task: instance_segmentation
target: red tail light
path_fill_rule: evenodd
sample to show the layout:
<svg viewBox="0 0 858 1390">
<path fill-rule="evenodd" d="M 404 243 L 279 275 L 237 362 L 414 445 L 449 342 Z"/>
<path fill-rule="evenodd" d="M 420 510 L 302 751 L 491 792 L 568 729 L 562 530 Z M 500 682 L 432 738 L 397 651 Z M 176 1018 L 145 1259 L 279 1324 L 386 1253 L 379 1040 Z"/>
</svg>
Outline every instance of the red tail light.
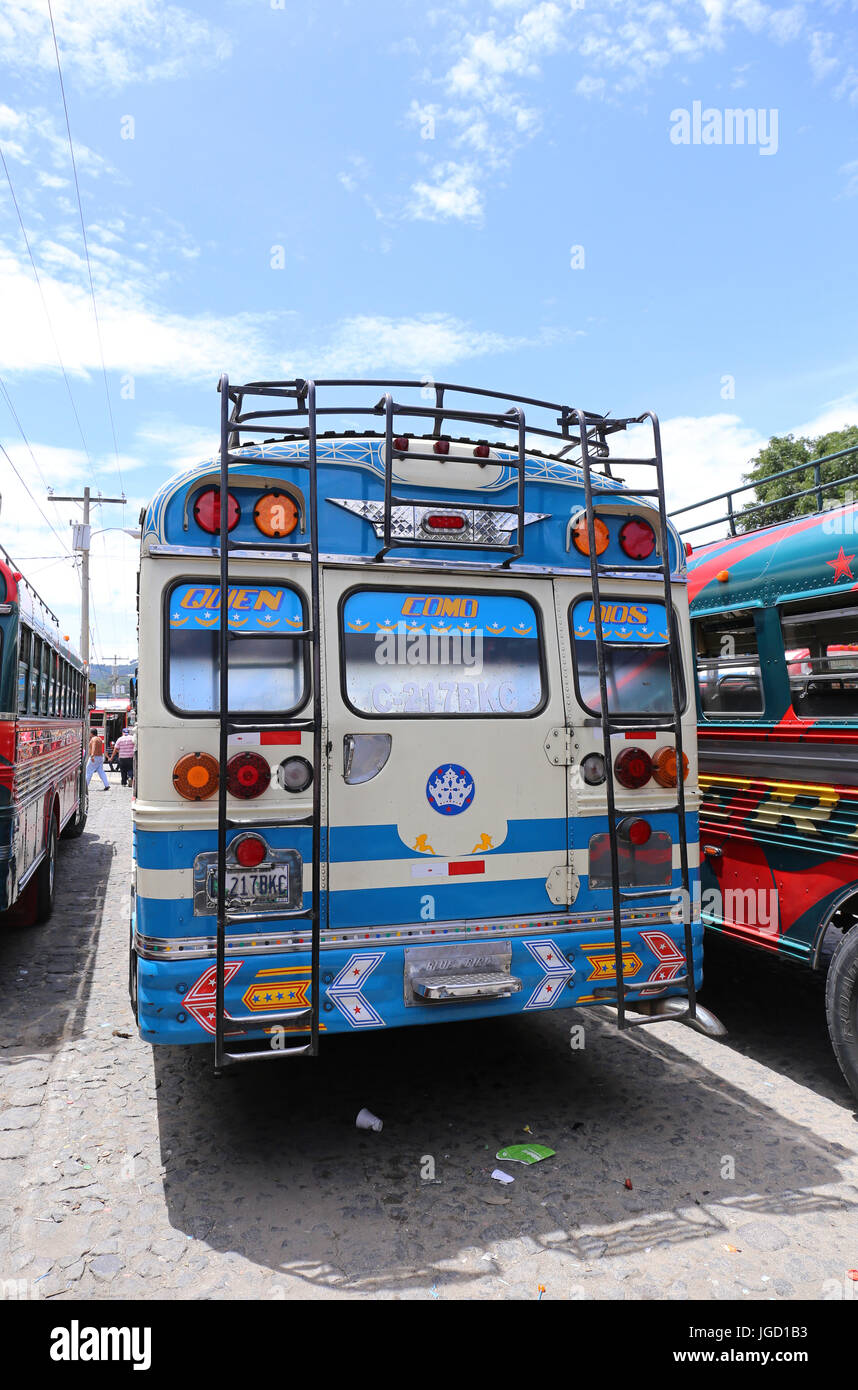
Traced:
<svg viewBox="0 0 858 1390">
<path fill-rule="evenodd" d="M 641 748 L 633 747 L 623 749 L 616 757 L 614 765 L 614 771 L 616 779 L 625 789 L 637 789 L 645 785 L 650 779 L 652 775 L 652 764 L 649 754 Z"/>
<path fill-rule="evenodd" d="M 640 518 L 630 518 L 622 527 L 619 534 L 620 546 L 624 553 L 632 559 L 648 559 L 653 553 L 656 546 L 656 539 L 654 530 L 648 522 Z"/>
<path fill-rule="evenodd" d="M 428 514 L 423 521 L 423 526 L 429 530 L 462 530 L 465 526 L 464 518 L 458 515 L 448 514 Z"/>
<path fill-rule="evenodd" d="M 233 852 L 236 860 L 242 867 L 253 868 L 263 862 L 267 853 L 267 846 L 261 838 L 255 835 L 245 835 L 233 843 Z"/>
<path fill-rule="evenodd" d="M 233 796 L 242 799 L 252 799 L 264 793 L 270 784 L 271 774 L 268 762 L 258 754 L 250 752 L 243 752 L 231 758 L 227 766 L 227 785 L 229 793 Z"/>
<path fill-rule="evenodd" d="M 220 488 L 209 488 L 200 493 L 193 507 L 194 518 L 199 526 L 209 534 L 216 534 L 220 528 Z M 231 491 L 228 495 L 228 506 L 227 525 L 229 532 L 236 526 L 240 517 L 240 506 Z"/>
</svg>

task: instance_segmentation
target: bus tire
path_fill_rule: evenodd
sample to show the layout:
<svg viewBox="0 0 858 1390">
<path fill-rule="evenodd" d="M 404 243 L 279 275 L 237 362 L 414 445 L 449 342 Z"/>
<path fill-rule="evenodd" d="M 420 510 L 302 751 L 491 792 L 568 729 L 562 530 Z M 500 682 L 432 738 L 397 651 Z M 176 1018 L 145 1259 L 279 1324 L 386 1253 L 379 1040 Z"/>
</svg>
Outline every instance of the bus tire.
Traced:
<svg viewBox="0 0 858 1390">
<path fill-rule="evenodd" d="M 138 1022 L 138 981 L 137 954 L 132 945 L 129 954 L 129 998 L 133 1015 L 135 1022 Z"/>
<path fill-rule="evenodd" d="M 87 821 L 88 811 L 88 790 L 84 777 L 82 777 L 77 811 L 67 824 L 62 833 L 63 838 L 68 839 L 78 838 L 82 835 Z"/>
<path fill-rule="evenodd" d="M 858 1098 L 858 927 L 854 927 L 844 935 L 831 961 L 826 980 L 826 1014 L 830 1038 L 841 1070 L 854 1095 Z"/>
<path fill-rule="evenodd" d="M 46 851 L 42 861 L 36 873 L 36 908 L 35 923 L 40 924 L 46 922 L 51 914 L 54 903 L 57 849 L 57 821 L 52 814 L 50 821 Z"/>
</svg>

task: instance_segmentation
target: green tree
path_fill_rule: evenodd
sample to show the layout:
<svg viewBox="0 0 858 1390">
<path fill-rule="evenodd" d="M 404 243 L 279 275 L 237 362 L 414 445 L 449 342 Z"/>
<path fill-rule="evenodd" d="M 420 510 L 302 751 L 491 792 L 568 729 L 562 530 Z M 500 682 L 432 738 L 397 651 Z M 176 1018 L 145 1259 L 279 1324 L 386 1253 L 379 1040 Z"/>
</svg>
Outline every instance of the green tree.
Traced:
<svg viewBox="0 0 858 1390">
<path fill-rule="evenodd" d="M 773 436 L 753 460 L 744 481 L 755 485 L 756 498 L 745 504 L 737 519 L 737 528 L 744 532 L 819 510 L 816 492 L 787 501 L 781 500 L 816 485 L 815 469 L 811 466 L 784 478 L 773 478 L 778 472 L 853 448 L 856 452 L 820 465 L 820 482 L 826 485 L 858 474 L 858 425 L 850 425 L 817 437 Z M 824 506 L 831 506 L 858 497 L 858 480 L 841 488 L 826 488 L 822 495 Z M 768 504 L 764 510 L 755 510 L 759 502 Z"/>
</svg>

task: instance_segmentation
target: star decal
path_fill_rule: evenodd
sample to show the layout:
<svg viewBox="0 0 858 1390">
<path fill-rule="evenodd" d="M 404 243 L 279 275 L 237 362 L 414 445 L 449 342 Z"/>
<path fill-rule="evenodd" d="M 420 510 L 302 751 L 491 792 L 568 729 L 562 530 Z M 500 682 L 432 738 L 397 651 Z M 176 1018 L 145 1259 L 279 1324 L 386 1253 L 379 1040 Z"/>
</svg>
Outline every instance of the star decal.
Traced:
<svg viewBox="0 0 858 1390">
<path fill-rule="evenodd" d="M 835 559 L 826 561 L 826 564 L 832 567 L 834 571 L 833 580 L 832 582 L 836 584 L 840 578 L 845 577 L 854 580 L 855 577 L 850 568 L 851 562 L 857 557 L 853 554 L 846 557 L 843 546 L 841 545 L 838 556 Z"/>
</svg>

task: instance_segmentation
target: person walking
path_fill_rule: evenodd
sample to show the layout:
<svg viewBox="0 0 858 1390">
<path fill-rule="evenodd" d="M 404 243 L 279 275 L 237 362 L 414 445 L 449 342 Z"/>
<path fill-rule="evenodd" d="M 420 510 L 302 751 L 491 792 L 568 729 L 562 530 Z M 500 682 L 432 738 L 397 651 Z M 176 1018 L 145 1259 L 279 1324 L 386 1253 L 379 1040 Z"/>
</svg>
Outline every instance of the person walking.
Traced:
<svg viewBox="0 0 858 1390">
<path fill-rule="evenodd" d="M 91 729 L 91 735 L 89 743 L 89 757 L 86 772 L 86 784 L 88 788 L 93 774 L 98 773 L 103 783 L 105 792 L 110 790 L 110 785 L 104 767 L 104 740 L 97 729 Z"/>
<path fill-rule="evenodd" d="M 126 727 L 116 741 L 113 751 L 113 758 L 118 761 L 119 770 L 121 775 L 121 785 L 124 787 L 133 783 L 133 762 L 136 745 L 136 740 L 133 732 Z"/>
</svg>

